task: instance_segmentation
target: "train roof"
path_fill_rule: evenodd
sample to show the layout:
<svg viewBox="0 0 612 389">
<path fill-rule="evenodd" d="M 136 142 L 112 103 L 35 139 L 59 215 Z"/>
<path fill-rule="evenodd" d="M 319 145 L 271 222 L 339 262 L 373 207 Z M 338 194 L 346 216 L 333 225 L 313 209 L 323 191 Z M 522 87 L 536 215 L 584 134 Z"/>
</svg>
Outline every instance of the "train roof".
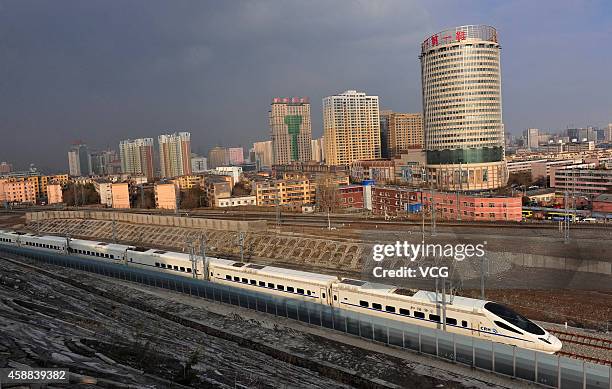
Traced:
<svg viewBox="0 0 612 389">
<path fill-rule="evenodd" d="M 233 261 L 229 261 L 225 260 L 221 261 L 217 259 L 211 263 L 217 266 L 227 269 L 244 271 L 255 274 L 274 277 L 281 277 L 303 282 L 310 283 L 328 284 L 338 280 L 338 277 L 296 270 L 250 263 L 244 263 Z"/>
<path fill-rule="evenodd" d="M 487 300 L 483 300 L 464 297 L 458 296 L 452 296 L 452 303 L 449 301 L 446 303 L 455 307 L 459 307 L 469 309 L 482 309 Z M 419 290 L 413 297 L 413 298 L 432 303 L 436 303 L 436 293 L 432 291 L 427 291 Z M 442 298 L 441 294 L 438 294 L 438 300 L 441 302 Z M 450 300 L 450 296 L 446 298 Z"/>
<path fill-rule="evenodd" d="M 131 246 L 121 244 L 104 242 L 99 242 L 86 240 L 76 239 L 70 239 L 70 245 L 80 245 L 85 247 L 100 248 L 104 248 L 112 250 L 116 250 L 123 251 Z"/>
<path fill-rule="evenodd" d="M 55 236 L 49 235 L 44 235 L 28 233 L 20 236 L 24 238 L 36 238 L 41 239 L 47 241 L 57 242 L 64 243 L 66 242 L 66 239 L 62 237 Z"/>
</svg>

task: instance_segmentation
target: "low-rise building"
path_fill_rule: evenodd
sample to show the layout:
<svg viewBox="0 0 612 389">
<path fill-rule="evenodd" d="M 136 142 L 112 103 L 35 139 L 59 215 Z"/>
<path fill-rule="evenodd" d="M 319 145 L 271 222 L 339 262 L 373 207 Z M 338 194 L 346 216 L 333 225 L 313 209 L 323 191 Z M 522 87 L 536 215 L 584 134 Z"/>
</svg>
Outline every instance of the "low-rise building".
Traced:
<svg viewBox="0 0 612 389">
<path fill-rule="evenodd" d="M 58 204 L 63 202 L 63 198 L 62 187 L 63 186 L 58 183 L 51 183 L 46 185 L 47 191 L 47 203 L 50 204 Z"/>
<path fill-rule="evenodd" d="M 593 199 L 592 204 L 592 213 L 594 217 L 612 218 L 612 194 L 602 194 Z"/>
<path fill-rule="evenodd" d="M 257 205 L 257 197 L 253 195 L 253 196 L 230 197 L 224 198 L 217 198 L 215 206 L 218 207 L 226 207 L 249 206 L 253 206 Z"/>
<path fill-rule="evenodd" d="M 338 189 L 338 203 L 341 208 L 349 208 L 364 209 L 364 186 L 360 185 L 347 185 L 345 186 L 340 186 Z"/>
<path fill-rule="evenodd" d="M 316 189 L 315 185 L 305 178 L 301 180 L 274 180 L 259 182 L 255 183 L 255 191 L 258 206 L 270 206 L 296 204 L 310 204 L 315 202 L 316 194 Z"/>
<path fill-rule="evenodd" d="M 154 188 L 155 198 L 155 202 L 156 208 L 161 209 L 171 209 L 173 210 L 177 208 L 177 199 L 178 193 L 176 184 L 172 183 L 155 183 Z"/>
<path fill-rule="evenodd" d="M 111 183 L 112 203 L 112 208 L 121 209 L 130 209 L 130 204 L 129 187 L 128 183 Z"/>
<path fill-rule="evenodd" d="M 378 160 L 357 160 L 351 163 L 350 168 L 350 178 L 355 182 L 361 182 L 365 180 L 373 180 L 377 183 L 381 184 L 392 183 L 395 181 L 395 163 L 391 160 L 376 159 Z"/>
<path fill-rule="evenodd" d="M 34 181 L 26 179 L 0 179 L 0 203 L 24 203 L 35 204 L 37 197 L 37 186 Z"/>
<path fill-rule="evenodd" d="M 550 181 L 550 187 L 554 188 L 558 191 L 567 191 L 573 193 L 583 193 L 593 195 L 597 195 L 612 190 L 612 170 L 606 169 L 588 168 L 583 165 L 577 166 L 554 168 L 551 170 Z"/>
<path fill-rule="evenodd" d="M 231 184 L 232 178 L 228 176 L 209 176 L 205 178 L 204 185 L 204 205 L 208 207 L 213 207 L 218 203 L 218 199 L 225 198 L 230 198 L 232 193 L 232 186 Z"/>
<path fill-rule="evenodd" d="M 94 187 L 100 198 L 100 203 L 108 207 L 113 207 L 113 203 L 112 182 L 105 180 L 95 180 L 94 183 Z"/>
<path fill-rule="evenodd" d="M 204 176 L 194 175 L 183 175 L 185 176 L 180 176 L 171 181 L 177 184 L 180 190 L 187 190 L 191 189 L 195 187 L 202 187 L 204 180 Z"/>
</svg>

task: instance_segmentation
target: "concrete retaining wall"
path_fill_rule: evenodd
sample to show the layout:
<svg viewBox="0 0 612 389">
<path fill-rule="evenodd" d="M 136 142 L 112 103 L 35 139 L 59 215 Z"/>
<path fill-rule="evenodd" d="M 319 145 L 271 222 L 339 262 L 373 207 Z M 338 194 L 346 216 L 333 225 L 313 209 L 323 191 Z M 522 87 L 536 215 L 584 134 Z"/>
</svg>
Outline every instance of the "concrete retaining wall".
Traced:
<svg viewBox="0 0 612 389">
<path fill-rule="evenodd" d="M 116 212 L 96 211 L 43 211 L 41 212 L 30 212 L 26 213 L 26 223 L 28 224 L 40 221 L 59 219 L 84 219 L 123 222 L 133 224 L 167 226 L 200 229 L 210 229 L 228 231 L 261 232 L 267 232 L 267 221 L 263 220 L 253 221 L 242 221 L 183 217 Z"/>
</svg>

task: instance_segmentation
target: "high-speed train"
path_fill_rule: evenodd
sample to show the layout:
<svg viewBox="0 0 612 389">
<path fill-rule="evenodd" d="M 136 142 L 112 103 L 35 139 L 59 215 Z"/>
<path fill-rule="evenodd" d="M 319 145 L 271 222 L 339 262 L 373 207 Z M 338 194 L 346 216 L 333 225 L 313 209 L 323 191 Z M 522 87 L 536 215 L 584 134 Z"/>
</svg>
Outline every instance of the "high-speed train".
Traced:
<svg viewBox="0 0 612 389">
<path fill-rule="evenodd" d="M 439 329 L 443 327 L 442 303 L 435 292 L 409 289 L 357 280 L 252 263 L 244 263 L 208 256 L 204 262 L 201 257 L 177 252 L 110 243 L 0 230 L 0 245 L 19 246 L 94 260 L 121 263 L 127 266 L 138 267 L 193 278 L 205 279 L 212 282 L 298 300 L 308 301 L 419 326 Z M 562 348 L 560 340 L 538 325 L 507 307 L 496 302 L 456 296 L 446 304 L 446 331 L 472 337 L 553 354 Z"/>
</svg>

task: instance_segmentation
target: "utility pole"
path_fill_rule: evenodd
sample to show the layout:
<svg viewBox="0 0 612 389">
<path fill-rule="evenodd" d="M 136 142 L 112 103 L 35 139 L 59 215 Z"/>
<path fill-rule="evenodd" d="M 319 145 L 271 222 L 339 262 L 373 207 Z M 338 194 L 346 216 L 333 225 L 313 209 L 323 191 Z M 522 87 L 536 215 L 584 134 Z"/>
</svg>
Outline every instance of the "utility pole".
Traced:
<svg viewBox="0 0 612 389">
<path fill-rule="evenodd" d="M 459 189 L 456 193 L 457 209 L 457 221 L 461 221 L 461 213 L 460 198 L 460 194 L 459 194 L 462 190 L 462 165 L 460 162 L 459 167 Z"/>
<path fill-rule="evenodd" d="M 210 280 L 209 271 L 208 260 L 206 256 L 206 235 L 203 231 L 200 236 L 200 255 L 202 259 L 203 263 L 203 271 L 204 279 L 206 280 Z"/>
<path fill-rule="evenodd" d="M 485 257 L 484 254 L 481 258 L 481 264 L 480 268 L 481 274 L 480 273 L 481 283 L 481 299 L 484 300 L 485 298 Z"/>
<path fill-rule="evenodd" d="M 74 206 L 77 207 L 78 205 L 77 197 L 77 193 L 76 182 L 74 182 L 73 185 L 73 190 L 74 202 Z"/>
<path fill-rule="evenodd" d="M 117 233 L 115 216 L 115 212 L 112 212 L 112 238 L 114 243 L 117 243 Z"/>
<path fill-rule="evenodd" d="M 564 191 L 564 200 L 565 212 L 564 219 L 565 223 L 564 230 L 564 242 L 565 244 L 569 243 L 569 225 L 570 221 L 569 214 L 569 209 L 568 204 L 569 200 L 568 191 Z"/>
<path fill-rule="evenodd" d="M 141 209 L 144 209 L 145 207 L 144 202 L 145 204 L 144 197 L 144 184 L 142 184 L 140 185 L 141 203 Z"/>
<path fill-rule="evenodd" d="M 435 205 L 435 201 L 434 194 L 435 194 L 433 186 L 433 182 L 434 181 L 430 180 L 431 200 L 431 221 L 432 225 L 431 236 L 436 236 L 436 220 L 435 211 L 436 213 Z"/>
<path fill-rule="evenodd" d="M 197 276 L 197 259 L 195 255 L 195 249 L 193 240 L 189 240 L 188 245 L 189 243 L 189 257 L 192 267 L 192 278 L 196 278 Z"/>
<path fill-rule="evenodd" d="M 242 230 L 239 234 L 238 238 L 238 242 L 240 249 L 240 256 L 241 262 L 244 262 L 244 250 L 245 234 Z"/>
<path fill-rule="evenodd" d="M 442 296 L 442 314 L 443 330 L 446 331 L 446 279 L 442 278 L 443 285 Z"/>
<path fill-rule="evenodd" d="M 280 194 L 280 189 L 279 189 L 276 195 L 276 200 L 275 198 L 276 206 L 276 223 L 278 228 L 280 228 L 282 223 L 281 217 L 281 213 Z"/>
</svg>

